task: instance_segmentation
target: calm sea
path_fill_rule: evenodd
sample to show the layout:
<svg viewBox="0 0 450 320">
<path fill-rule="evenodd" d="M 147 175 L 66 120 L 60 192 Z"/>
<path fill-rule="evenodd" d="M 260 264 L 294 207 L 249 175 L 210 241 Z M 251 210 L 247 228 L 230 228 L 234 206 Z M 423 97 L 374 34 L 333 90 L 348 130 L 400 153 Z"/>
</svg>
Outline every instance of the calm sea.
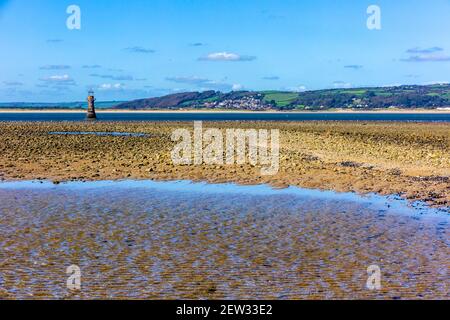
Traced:
<svg viewBox="0 0 450 320">
<path fill-rule="evenodd" d="M 196 120 L 207 121 L 296 121 L 327 121 L 325 120 L 338 121 L 352 120 L 361 121 L 395 121 L 450 122 L 450 113 L 444 114 L 403 113 L 399 114 L 391 113 L 294 113 L 138 113 L 119 113 L 102 113 L 98 114 L 98 120 L 103 121 L 192 121 Z M 0 112 L 0 121 L 82 121 L 86 118 L 84 113 L 5 113 Z"/>
</svg>

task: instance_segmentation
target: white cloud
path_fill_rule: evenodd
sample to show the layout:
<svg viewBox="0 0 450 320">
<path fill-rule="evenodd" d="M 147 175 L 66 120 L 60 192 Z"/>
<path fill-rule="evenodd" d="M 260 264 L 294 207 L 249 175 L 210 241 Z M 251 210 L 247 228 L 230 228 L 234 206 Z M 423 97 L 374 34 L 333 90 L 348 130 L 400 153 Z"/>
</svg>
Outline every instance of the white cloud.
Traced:
<svg viewBox="0 0 450 320">
<path fill-rule="evenodd" d="M 444 49 L 440 47 L 435 47 L 425 48 L 415 47 L 410 49 L 409 49 L 405 52 L 409 53 L 418 54 L 426 54 L 443 51 Z"/>
<path fill-rule="evenodd" d="M 285 90 L 295 92 L 303 92 L 307 90 L 306 86 L 302 85 L 298 85 L 300 86 L 288 87 L 283 90 Z"/>
<path fill-rule="evenodd" d="M 61 39 L 49 39 L 48 38 L 47 43 L 60 43 L 64 41 Z"/>
<path fill-rule="evenodd" d="M 55 76 L 51 76 L 44 78 L 42 78 L 42 80 L 47 81 L 59 81 L 64 82 L 62 81 L 67 81 L 71 80 L 70 76 L 68 75 L 53 75 Z"/>
<path fill-rule="evenodd" d="M 256 59 L 256 57 L 254 56 L 245 56 L 234 53 L 224 52 L 214 52 L 216 53 L 211 53 L 204 57 L 202 57 L 198 60 L 213 61 L 251 61 Z"/>
<path fill-rule="evenodd" d="M 39 68 L 42 70 L 66 70 L 72 68 L 68 65 L 46 65 Z"/>
<path fill-rule="evenodd" d="M 95 77 L 106 79 L 110 79 L 114 81 L 133 81 L 134 79 L 134 77 L 130 75 L 121 75 L 117 76 L 108 74 L 91 74 L 88 76 Z"/>
<path fill-rule="evenodd" d="M 176 77 L 167 77 L 166 80 L 169 81 L 177 83 L 183 83 L 195 85 L 201 85 L 206 83 L 210 83 L 213 81 L 212 80 L 195 76 L 178 76 Z"/>
<path fill-rule="evenodd" d="M 232 87 L 232 91 L 238 91 L 243 90 L 244 86 L 243 88 L 243 85 L 239 84 L 233 84 Z"/>
<path fill-rule="evenodd" d="M 147 48 L 146 48 L 139 46 L 133 46 L 135 47 L 130 47 L 123 49 L 126 51 L 134 53 L 141 53 L 145 54 L 154 53 L 155 51 L 155 50 Z"/>
<path fill-rule="evenodd" d="M 418 55 L 414 55 L 409 57 L 405 59 L 401 59 L 401 61 L 408 62 L 445 62 L 450 61 L 450 56 L 446 55 L 438 54 L 422 54 Z"/>
<path fill-rule="evenodd" d="M 48 84 L 68 85 L 75 85 L 75 81 L 68 75 L 67 74 L 63 75 L 55 75 L 47 77 L 41 78 L 40 80 Z"/>
<path fill-rule="evenodd" d="M 22 82 L 12 81 L 5 81 L 3 82 L 5 86 L 23 86 L 24 84 Z"/>
<path fill-rule="evenodd" d="M 408 62 L 443 62 L 450 61 L 450 56 L 443 53 L 444 49 L 440 47 L 436 47 L 424 48 L 416 47 L 410 49 L 405 52 L 411 55 L 406 58 L 400 59 L 401 61 Z"/>
<path fill-rule="evenodd" d="M 167 77 L 166 80 L 180 84 L 185 84 L 197 87 L 200 91 L 211 90 L 228 91 L 232 90 L 236 91 L 238 90 L 242 90 L 243 86 L 239 84 L 230 84 L 222 81 L 218 81 L 200 77 L 196 76 L 179 76 L 175 77 Z M 182 89 L 185 90 L 187 89 Z"/>
<path fill-rule="evenodd" d="M 445 85 L 450 83 L 449 81 L 431 81 L 423 83 L 423 85 Z"/>
<path fill-rule="evenodd" d="M 83 65 L 82 68 L 85 69 L 97 69 L 101 68 L 101 65 L 93 64 L 95 65 Z"/>
<path fill-rule="evenodd" d="M 125 88 L 125 86 L 123 84 L 119 83 L 112 84 L 108 83 L 104 83 L 106 84 L 101 84 L 99 87 L 100 90 L 121 90 Z"/>
<path fill-rule="evenodd" d="M 262 78 L 264 80 L 275 81 L 280 79 L 280 77 L 276 76 L 266 76 Z"/>
<path fill-rule="evenodd" d="M 363 66 L 361 65 L 347 65 L 343 67 L 347 69 L 351 69 L 358 70 L 363 68 Z"/>
</svg>

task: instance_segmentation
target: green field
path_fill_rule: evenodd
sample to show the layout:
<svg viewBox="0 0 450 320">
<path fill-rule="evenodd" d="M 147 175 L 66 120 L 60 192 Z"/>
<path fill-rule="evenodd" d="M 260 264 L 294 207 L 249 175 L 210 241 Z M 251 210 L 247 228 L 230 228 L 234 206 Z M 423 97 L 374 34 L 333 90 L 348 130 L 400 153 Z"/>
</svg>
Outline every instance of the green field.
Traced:
<svg viewBox="0 0 450 320">
<path fill-rule="evenodd" d="M 356 95 L 358 96 L 363 95 L 367 93 L 367 90 L 361 89 L 354 89 L 356 90 L 348 89 L 344 89 L 346 90 L 342 90 L 338 91 L 338 93 L 343 94 L 347 94 Z"/>
<path fill-rule="evenodd" d="M 263 92 L 264 96 L 264 101 L 267 102 L 275 101 L 276 105 L 281 107 L 286 106 L 290 104 L 297 99 L 299 95 L 298 93 L 290 92 L 289 92 L 288 92 L 266 91 L 268 92 Z"/>
</svg>

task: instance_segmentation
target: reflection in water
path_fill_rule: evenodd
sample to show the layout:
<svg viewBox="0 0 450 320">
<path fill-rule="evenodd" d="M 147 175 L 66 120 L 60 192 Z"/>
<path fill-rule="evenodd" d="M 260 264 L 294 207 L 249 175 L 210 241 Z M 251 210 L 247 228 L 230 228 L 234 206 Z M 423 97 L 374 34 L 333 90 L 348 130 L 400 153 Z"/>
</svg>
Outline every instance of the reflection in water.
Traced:
<svg viewBox="0 0 450 320">
<path fill-rule="evenodd" d="M 408 208 L 401 202 L 377 196 L 361 198 L 351 194 L 325 193 L 294 188 L 275 190 L 265 187 L 239 187 L 232 185 L 191 184 L 187 182 L 164 183 L 123 181 L 119 182 L 72 183 L 55 186 L 29 182 L 0 185 L 0 298 L 144 298 L 148 299 L 181 298 L 252 298 L 298 299 L 314 298 L 448 298 L 447 277 L 448 249 L 448 214 L 432 210 Z M 80 266 L 82 274 L 82 291 L 72 294 L 66 287 L 66 268 L 74 264 Z M 382 288 L 378 291 L 366 290 L 367 266 L 380 265 Z"/>
</svg>

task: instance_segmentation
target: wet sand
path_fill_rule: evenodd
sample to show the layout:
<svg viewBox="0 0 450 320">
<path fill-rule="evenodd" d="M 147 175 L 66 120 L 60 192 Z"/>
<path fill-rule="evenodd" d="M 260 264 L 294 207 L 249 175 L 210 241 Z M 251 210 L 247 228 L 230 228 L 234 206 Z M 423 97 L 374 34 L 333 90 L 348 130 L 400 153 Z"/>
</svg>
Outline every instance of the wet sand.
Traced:
<svg viewBox="0 0 450 320">
<path fill-rule="evenodd" d="M 36 183 L 10 187 L 0 186 L 0 299 L 239 299 L 448 299 L 448 247 L 449 243 L 448 214 L 413 214 L 413 209 L 388 200 L 357 199 L 355 195 L 332 195 L 302 190 L 298 192 L 272 191 L 258 187 L 246 187 L 201 185 L 192 187 L 183 183 L 175 187 L 142 182 L 107 183 L 101 182 L 52 185 Z M 81 291 L 72 292 L 66 288 L 66 267 L 76 264 L 81 268 Z M 373 291 L 366 289 L 369 265 L 378 265 L 381 270 L 381 289 Z"/>
<path fill-rule="evenodd" d="M 89 123 L 81 122 L 67 123 L 63 122 L 45 123 L 0 123 L 0 179 L 11 180 L 47 179 L 57 182 L 71 180 L 107 180 L 124 179 L 187 180 L 217 182 L 235 182 L 243 184 L 255 184 L 266 183 L 278 187 L 285 187 L 289 185 L 327 190 L 364 193 L 397 194 L 412 201 L 421 200 L 433 206 L 448 208 L 450 203 L 450 125 L 445 123 L 365 122 L 269 122 L 232 121 L 226 122 L 204 122 L 204 128 L 259 128 L 280 130 L 280 172 L 273 176 L 261 176 L 259 167 L 250 165 L 194 166 L 174 166 L 170 154 L 175 143 L 171 141 L 171 132 L 182 127 L 192 130 L 193 122 L 105 122 Z M 50 132 L 127 132 L 148 134 L 148 137 L 77 135 L 51 135 Z"/>
</svg>

